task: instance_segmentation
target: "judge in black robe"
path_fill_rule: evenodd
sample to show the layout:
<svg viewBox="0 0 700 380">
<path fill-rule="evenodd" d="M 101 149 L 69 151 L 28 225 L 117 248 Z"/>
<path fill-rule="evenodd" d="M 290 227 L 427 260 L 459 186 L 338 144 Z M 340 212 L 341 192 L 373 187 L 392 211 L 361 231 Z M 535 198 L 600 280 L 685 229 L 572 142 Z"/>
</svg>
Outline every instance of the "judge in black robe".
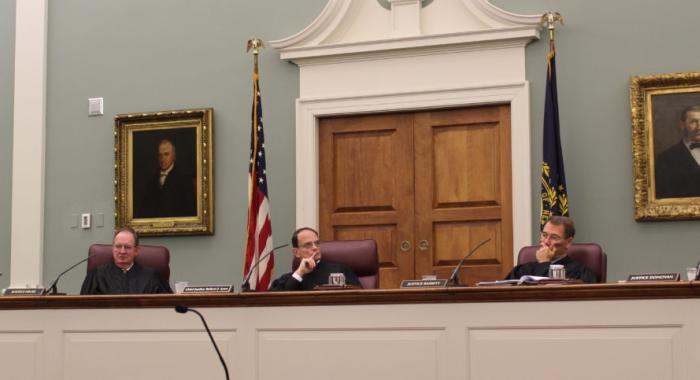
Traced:
<svg viewBox="0 0 700 380">
<path fill-rule="evenodd" d="M 311 290 L 320 285 L 328 284 L 329 274 L 336 273 L 344 273 L 346 285 L 350 285 L 361 286 L 359 280 L 353 271 L 346 266 L 341 264 L 323 261 L 319 261 L 313 271 L 303 276 L 301 283 L 294 277 L 292 272 L 287 273 L 272 282 L 271 290 L 289 291 L 302 290 Z"/>
<path fill-rule="evenodd" d="M 530 275 L 546 277 L 549 275 L 549 268 L 550 264 L 559 264 L 564 265 L 567 279 L 579 279 L 586 283 L 595 283 L 598 281 L 596 276 L 592 270 L 576 261 L 567 255 L 556 260 L 544 262 L 529 262 L 515 266 L 512 270 L 506 277 L 506 279 L 519 279 L 525 275 Z"/>
<path fill-rule="evenodd" d="M 314 229 L 307 227 L 303 227 L 294 232 L 291 239 L 293 255 L 300 259 L 300 263 L 294 272 L 286 273 L 271 283 L 270 290 L 288 291 L 301 290 L 310 290 L 319 285 L 329 284 L 329 274 L 336 273 L 344 273 L 346 285 L 350 285 L 361 286 L 360 282 L 356 275 L 351 269 L 344 265 L 337 263 L 322 261 L 322 254 L 318 234 Z"/>
<path fill-rule="evenodd" d="M 142 266 L 135 261 L 129 270 L 125 271 L 117 267 L 112 261 L 96 268 L 88 273 L 83 283 L 81 290 L 81 294 L 144 294 L 173 293 L 168 283 L 163 280 L 159 272 L 153 268 Z"/>
<path fill-rule="evenodd" d="M 518 279 L 525 275 L 531 275 L 547 277 L 550 264 L 563 264 L 566 272 L 566 278 L 571 279 L 580 279 L 587 283 L 593 283 L 597 282 L 596 276 L 591 269 L 586 267 L 567 256 L 566 253 L 573 241 L 575 233 L 575 227 L 573 221 L 569 218 L 565 216 L 552 216 L 545 224 L 540 235 L 540 247 L 536 254 L 537 261 L 530 262 L 515 266 L 512 270 L 506 277 L 506 279 Z"/>
</svg>

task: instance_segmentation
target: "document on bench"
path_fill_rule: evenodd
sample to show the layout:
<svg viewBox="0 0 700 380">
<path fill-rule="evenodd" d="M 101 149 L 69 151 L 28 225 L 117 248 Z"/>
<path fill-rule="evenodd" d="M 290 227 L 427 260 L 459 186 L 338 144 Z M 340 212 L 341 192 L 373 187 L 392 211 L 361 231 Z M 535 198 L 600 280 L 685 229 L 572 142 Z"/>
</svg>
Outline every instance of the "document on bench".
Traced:
<svg viewBox="0 0 700 380">
<path fill-rule="evenodd" d="M 503 286 L 526 285 L 547 285 L 554 284 L 558 285 L 569 284 L 579 284 L 584 283 L 580 280 L 576 279 L 557 279 L 548 277 L 529 275 L 525 275 L 517 279 L 477 282 L 476 286 Z"/>
</svg>

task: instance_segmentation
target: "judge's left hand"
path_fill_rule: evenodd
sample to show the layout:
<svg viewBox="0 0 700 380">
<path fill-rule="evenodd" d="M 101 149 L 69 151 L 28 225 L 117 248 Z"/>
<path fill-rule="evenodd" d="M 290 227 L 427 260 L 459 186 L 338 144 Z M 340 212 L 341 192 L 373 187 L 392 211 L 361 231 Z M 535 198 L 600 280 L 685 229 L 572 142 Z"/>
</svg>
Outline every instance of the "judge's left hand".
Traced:
<svg viewBox="0 0 700 380">
<path fill-rule="evenodd" d="M 543 245 L 537 250 L 536 254 L 536 258 L 539 263 L 551 261 L 554 256 L 555 251 L 547 246 Z"/>
</svg>

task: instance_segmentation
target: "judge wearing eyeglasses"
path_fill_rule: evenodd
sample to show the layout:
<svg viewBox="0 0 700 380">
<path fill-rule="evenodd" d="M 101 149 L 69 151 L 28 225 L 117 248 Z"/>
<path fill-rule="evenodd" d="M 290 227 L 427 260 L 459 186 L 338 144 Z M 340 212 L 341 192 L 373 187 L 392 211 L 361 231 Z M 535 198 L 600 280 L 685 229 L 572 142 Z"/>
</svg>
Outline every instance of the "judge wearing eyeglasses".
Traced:
<svg viewBox="0 0 700 380">
<path fill-rule="evenodd" d="M 314 229 L 307 227 L 303 227 L 294 232 L 291 239 L 292 249 L 294 256 L 300 259 L 300 263 L 294 272 L 287 273 L 272 282 L 271 290 L 289 291 L 300 290 L 313 290 L 316 286 L 327 284 L 330 274 L 335 273 L 343 273 L 345 277 L 345 284 L 359 286 L 361 285 L 355 273 L 345 265 L 322 260 L 322 255 L 318 233 Z"/>
<path fill-rule="evenodd" d="M 566 255 L 568 248 L 572 244 L 575 233 L 575 229 L 573 221 L 569 218 L 564 216 L 552 216 L 545 225 L 540 235 L 540 241 L 539 248 L 536 253 L 536 257 L 537 261 L 525 263 L 515 266 L 511 272 L 507 275 L 506 279 L 518 279 L 525 275 L 543 276 L 548 276 L 549 268 L 550 264 L 559 264 L 564 265 L 567 279 L 579 279 L 586 283 L 593 283 L 597 282 L 596 276 L 592 270 Z"/>
</svg>

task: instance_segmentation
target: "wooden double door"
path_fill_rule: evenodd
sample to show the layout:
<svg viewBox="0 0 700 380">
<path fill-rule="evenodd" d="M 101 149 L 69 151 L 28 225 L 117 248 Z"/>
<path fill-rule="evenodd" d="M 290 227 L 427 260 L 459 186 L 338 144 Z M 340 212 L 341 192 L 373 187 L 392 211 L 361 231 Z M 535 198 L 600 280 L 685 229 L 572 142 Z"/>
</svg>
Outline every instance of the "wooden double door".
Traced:
<svg viewBox="0 0 700 380">
<path fill-rule="evenodd" d="M 471 108 L 325 118 L 320 120 L 319 170 L 320 216 L 320 234 L 322 239 L 374 239 L 378 242 L 381 288 L 396 288 L 402 280 L 419 278 L 423 275 L 434 274 L 439 278 L 447 278 L 457 263 L 470 249 L 485 239 L 491 239 L 467 260 L 460 274 L 461 284 L 502 278 L 512 267 L 512 219 L 510 109 L 507 104 Z"/>
</svg>

